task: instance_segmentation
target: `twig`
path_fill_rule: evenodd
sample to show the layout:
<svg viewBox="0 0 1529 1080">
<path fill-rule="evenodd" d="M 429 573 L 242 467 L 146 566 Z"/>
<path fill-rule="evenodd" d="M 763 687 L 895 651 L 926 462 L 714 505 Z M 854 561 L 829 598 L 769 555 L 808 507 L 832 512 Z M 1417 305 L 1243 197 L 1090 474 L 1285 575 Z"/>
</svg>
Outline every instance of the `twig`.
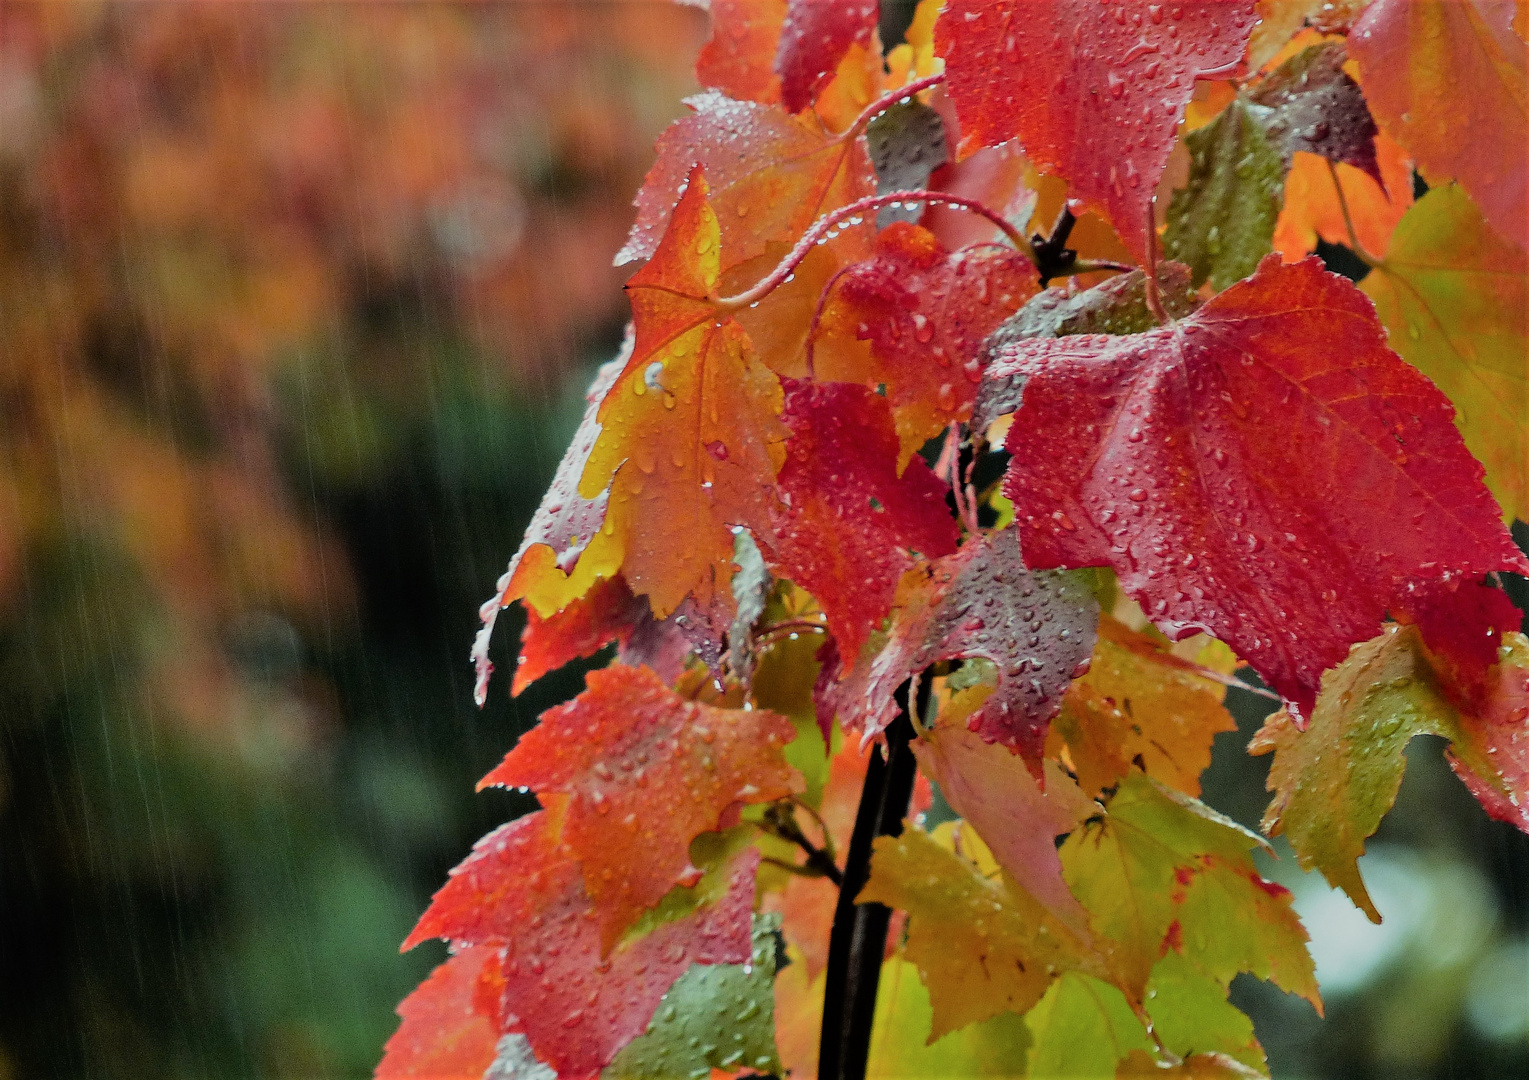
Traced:
<svg viewBox="0 0 1529 1080">
<path fill-rule="evenodd" d="M 1146 262 L 1143 268 L 1145 276 L 1145 302 L 1148 309 L 1161 325 L 1167 325 L 1171 321 L 1161 302 L 1157 277 L 1157 266 L 1158 258 L 1156 225 L 1152 206 L 1149 204 L 1146 213 Z"/>
<path fill-rule="evenodd" d="M 793 806 L 792 800 L 782 800 L 769 806 L 766 810 L 760 827 L 771 834 L 795 844 L 807 855 L 805 866 L 800 867 L 778 860 L 771 861 L 798 874 L 826 877 L 837 885 L 842 885 L 842 874 L 830 852 L 819 848 L 808 839 L 795 820 L 794 809 L 784 809 Z M 825 843 L 831 846 L 824 829 Z"/>
<path fill-rule="evenodd" d="M 846 139 L 858 134 L 871 122 L 893 105 L 910 100 L 913 95 L 940 83 L 946 79 L 943 71 L 919 79 L 888 93 L 866 107 L 853 123 L 839 138 Z"/>
<path fill-rule="evenodd" d="M 829 944 L 818 1074 L 819 1080 L 865 1080 L 880 971 L 892 912 L 880 903 L 855 904 L 855 899 L 868 880 L 874 838 L 900 835 L 908 809 L 917 769 L 910 745 L 913 729 L 909 719 L 908 682 L 896 692 L 903 711 L 886 730 L 886 757 L 879 747 L 872 751 L 850 844 Z M 928 683 L 917 695 L 913 706 L 920 714 L 927 707 Z"/>
<path fill-rule="evenodd" d="M 976 200 L 945 192 L 926 190 L 915 190 L 866 197 L 842 207 L 818 219 L 774 270 L 748 290 L 733 296 L 713 298 L 712 304 L 721 311 L 738 310 L 760 300 L 789 278 L 813 247 L 837 235 L 836 226 L 845 221 L 860 218 L 887 205 L 906 203 L 926 203 L 932 206 L 947 205 L 978 214 L 996 225 L 1017 249 L 1034 263 L 1035 255 L 1031 242 L 1000 214 Z"/>
<path fill-rule="evenodd" d="M 1357 257 L 1369 267 L 1373 268 L 1380 264 L 1378 260 L 1368 253 L 1359 240 L 1353 223 L 1347 198 L 1336 170 L 1336 166 L 1331 160 L 1327 160 L 1328 169 L 1336 190 L 1338 201 L 1346 229 L 1350 247 Z"/>
</svg>

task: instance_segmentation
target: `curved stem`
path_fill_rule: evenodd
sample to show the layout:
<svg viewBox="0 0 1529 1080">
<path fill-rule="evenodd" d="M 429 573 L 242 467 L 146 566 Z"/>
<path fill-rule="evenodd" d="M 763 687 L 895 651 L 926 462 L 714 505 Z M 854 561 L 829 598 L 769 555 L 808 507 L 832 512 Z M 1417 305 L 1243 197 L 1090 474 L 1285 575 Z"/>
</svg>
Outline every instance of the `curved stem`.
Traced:
<svg viewBox="0 0 1529 1080">
<path fill-rule="evenodd" d="M 1158 285 L 1157 272 L 1158 254 L 1156 225 L 1152 206 L 1149 204 L 1146 213 L 1146 260 L 1144 268 L 1145 280 L 1145 302 L 1149 310 L 1161 325 L 1166 325 L 1171 321 L 1162 305 Z"/>
<path fill-rule="evenodd" d="M 816 381 L 815 366 L 815 342 L 821 319 L 834 287 L 839 279 L 855 264 L 846 264 L 838 269 L 829 279 L 821 291 L 809 323 L 804 344 L 806 376 L 810 379 Z"/>
<path fill-rule="evenodd" d="M 850 138 L 860 133 L 873 120 L 893 105 L 909 100 L 915 94 L 945 81 L 945 74 L 940 72 L 914 81 L 881 97 L 866 107 L 853 123 L 839 138 L 844 139 Z"/>
<path fill-rule="evenodd" d="M 982 216 L 998 227 L 1016 248 L 1034 264 L 1035 253 L 1031 242 L 1001 215 L 977 200 L 945 192 L 926 190 L 914 190 L 867 197 L 846 205 L 818 219 L 772 272 L 749 289 L 733 296 L 716 298 L 712 304 L 721 311 L 738 310 L 760 300 L 789 278 L 811 249 L 819 243 L 826 243 L 830 233 L 837 235 L 836 227 L 842 222 L 873 212 L 887 205 L 906 203 L 923 203 L 956 207 Z"/>
<path fill-rule="evenodd" d="M 1336 165 L 1330 160 L 1326 161 L 1337 195 L 1338 201 L 1346 229 L 1350 247 L 1358 258 L 1371 268 L 1377 267 L 1379 261 L 1369 254 L 1358 239 L 1345 193 L 1336 170 Z"/>
</svg>

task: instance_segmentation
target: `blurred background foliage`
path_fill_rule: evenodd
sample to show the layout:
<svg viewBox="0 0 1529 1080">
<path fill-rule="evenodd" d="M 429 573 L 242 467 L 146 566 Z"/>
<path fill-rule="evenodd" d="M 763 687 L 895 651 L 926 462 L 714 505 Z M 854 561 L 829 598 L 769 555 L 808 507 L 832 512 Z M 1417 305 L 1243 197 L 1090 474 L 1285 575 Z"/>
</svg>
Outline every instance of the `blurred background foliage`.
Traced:
<svg viewBox="0 0 1529 1080">
<path fill-rule="evenodd" d="M 564 671 L 511 702 L 501 682 L 482 713 L 472 709 L 467 654 L 479 607 L 512 550 L 577 420 L 589 371 L 614 352 L 627 311 L 612 265 L 657 134 L 680 110 L 707 22 L 701 10 L 667 3 L 344 4 L 8 3 L 0 7 L 0 1078 L 366 1078 L 395 1022 L 391 1009 L 440 957 L 437 945 L 400 958 L 396 948 L 434 888 L 479 834 L 527 808 L 512 795 L 471 789 L 545 706 L 577 690 L 580 670 Z M 1286 858 L 1269 871 L 1296 889 L 1313 931 L 1330 1018 L 1259 984 L 1238 985 L 1280 1077 L 1488 1077 L 1529 1070 L 1529 843 L 1483 816 L 1428 742 L 1418 741 L 1401 799 L 1365 864 L 1387 922 L 1378 929 Z M 1240 736 L 1225 736 L 1206 788 L 1212 803 L 1250 825 L 1262 814 L 1266 761 L 1242 755 L 1260 700 L 1243 696 Z M 512 620 L 494 646 L 504 666 L 519 632 Z M 891 34 L 912 5 L 883 4 Z"/>
</svg>

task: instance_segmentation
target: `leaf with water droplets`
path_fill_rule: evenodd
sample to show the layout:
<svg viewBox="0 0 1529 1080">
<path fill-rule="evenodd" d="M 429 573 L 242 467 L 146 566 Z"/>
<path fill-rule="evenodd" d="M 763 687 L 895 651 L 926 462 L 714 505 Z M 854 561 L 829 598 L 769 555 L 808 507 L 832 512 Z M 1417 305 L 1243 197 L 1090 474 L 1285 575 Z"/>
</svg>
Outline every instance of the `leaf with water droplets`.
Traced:
<svg viewBox="0 0 1529 1080">
<path fill-rule="evenodd" d="M 480 974 L 492 950 L 467 948 L 437 967 L 396 1009 L 403 1022 L 384 1047 L 384 1055 L 375 1072 L 375 1080 L 481 1080 L 494 1061 L 499 1034 L 488 1015 L 474 1006 Z"/>
<path fill-rule="evenodd" d="M 1250 70 L 1260 70 L 1277 56 L 1304 27 L 1309 26 L 1324 34 L 1344 34 L 1370 0 L 1258 0 L 1256 11 L 1259 20 L 1250 37 L 1247 60 Z"/>
<path fill-rule="evenodd" d="M 792 433 L 778 481 L 781 505 L 774 522 L 774 539 L 766 542 L 775 570 L 810 591 L 820 602 L 843 655 L 857 656 L 870 630 L 889 614 L 901 574 L 915 564 L 911 551 L 930 559 L 955 552 L 958 532 L 945 502 L 945 487 L 921 459 L 911 460 L 900 478 L 897 473 L 898 444 L 888 400 L 861 385 L 787 381 L 783 420 Z"/>
<path fill-rule="evenodd" d="M 1477 578 L 1492 571 L 1529 569 L 1507 532 L 1437 388 L 1388 349 L 1370 303 L 1348 280 L 1326 272 L 1315 258 L 1286 267 L 1271 255 L 1253 278 L 1235 285 L 1180 322 L 1138 335 L 1025 341 L 1005 346 L 993 366 L 994 377 L 1027 376 L 1023 401 L 1007 441 L 1012 458 L 1004 491 L 1014 503 L 1024 557 L 1032 568 L 1112 565 L 1124 589 L 1171 639 L 1202 629 L 1222 639 L 1284 697 L 1309 711 L 1323 671 L 1342 660 L 1352 642 L 1374 637 L 1386 612 L 1406 610 L 1413 591 L 1447 577 Z"/>
<path fill-rule="evenodd" d="M 692 964 L 742 964 L 748 962 L 757 852 L 750 848 L 720 864 L 695 892 L 707 891 L 705 902 L 680 908 L 676 917 L 661 920 L 605 952 L 596 908 L 584 887 L 582 873 L 557 834 L 558 813 L 541 811 L 513 821 L 482 839 L 437 895 L 404 947 L 436 935 L 470 947 L 466 955 L 484 956 L 475 993 L 476 1007 L 491 1012 L 492 1030 L 523 1032 L 536 1056 L 556 1069 L 558 1077 L 591 1078 L 647 1027 L 662 996 Z"/>
<path fill-rule="evenodd" d="M 1187 186 L 1174 193 L 1163 240 L 1165 253 L 1194 267 L 1196 284 L 1208 279 L 1218 291 L 1253 272 L 1261 258 L 1269 252 L 1283 202 L 1285 176 L 1296 152 L 1309 152 L 1357 168 L 1377 183 L 1381 182 L 1374 141 L 1376 130 L 1358 86 L 1343 70 L 1345 54 L 1341 43 L 1327 42 L 1307 48 L 1277 68 L 1251 90 L 1241 92 L 1211 124 L 1187 135 L 1192 167 Z"/>
<path fill-rule="evenodd" d="M 949 89 L 961 121 L 963 153 L 1017 138 L 1031 161 L 1043 172 L 1067 178 L 1072 195 L 1107 215 L 1133 253 L 1144 257 L 1150 205 L 1197 77 L 1234 72 L 1242 59 L 1254 21 L 1254 0 L 1189 0 L 1177 4 L 1101 3 L 1096 0 L 953 0 L 944 10 L 937 28 L 937 48 L 946 59 Z"/>
<path fill-rule="evenodd" d="M 1135 270 L 1114 277 L 1090 289 L 1076 292 L 1064 287 L 1051 287 L 1036 295 L 989 336 L 984 345 L 983 379 L 979 386 L 972 421 L 973 431 L 986 432 L 994 420 L 1019 408 L 1025 378 L 1021 372 L 1003 375 L 994 370 L 991 359 L 1010 343 L 1035 338 L 1062 337 L 1083 334 L 1134 334 L 1151 329 L 1158 323 L 1145 302 L 1145 273 Z M 1163 262 L 1158 265 L 1158 285 L 1161 304 L 1169 317 L 1183 318 L 1200 305 L 1190 281 L 1190 269 L 1179 262 Z"/>
<path fill-rule="evenodd" d="M 1135 632 L 1106 614 L 1100 621 L 1098 639 L 1088 672 L 1072 683 L 1048 735 L 1048 753 L 1059 753 L 1064 745 L 1083 791 L 1095 796 L 1129 773 L 1133 761 L 1139 761 L 1148 775 L 1192 797 L 1200 794 L 1199 776 L 1210 763 L 1214 735 L 1238 729 L 1223 704 L 1225 686 L 1206 677 L 1207 671 L 1175 655 L 1148 635 Z"/>
<path fill-rule="evenodd" d="M 1010 1011 L 1023 1013 L 1039 1000 L 1056 971 L 1085 964 L 1102 971 L 1081 940 L 1047 911 L 1046 907 L 1011 879 L 989 880 L 972 861 L 946 849 L 917 828 L 896 836 L 876 839 L 870 879 L 858 898 L 859 902 L 879 902 L 909 913 L 905 956 L 917 965 L 934 1007 L 930 1043 L 952 1030 Z"/>
<path fill-rule="evenodd" d="M 1108 940 L 1113 971 L 1121 988 L 1139 1002 L 1153 967 L 1166 949 L 1176 949 L 1225 986 L 1239 971 L 1254 974 L 1319 1005 L 1313 965 L 1305 945 L 1307 938 L 1291 907 L 1289 892 L 1260 878 L 1249 853 L 1263 841 L 1197 801 L 1163 787 L 1134 769 L 1121 783 L 1104 812 L 1070 835 L 1060 850 L 1064 874 L 1075 895 L 1091 913 L 1094 932 Z"/>
<path fill-rule="evenodd" d="M 877 234 L 875 255 L 852 266 L 840 276 L 824 307 L 820 333 L 814 345 L 816 378 L 827 381 L 859 382 L 871 387 L 883 385 L 894 412 L 901 447 L 899 465 L 953 421 L 968 419 L 981 373 L 981 345 L 989 334 L 1038 290 L 1035 268 L 1015 250 L 986 245 L 948 253 L 930 231 L 899 221 Z"/>
<path fill-rule="evenodd" d="M 1192 160 L 1187 187 L 1174 192 L 1168 213 L 1168 227 L 1163 237 L 1163 253 L 1193 267 L 1195 284 L 1208 280 L 1217 291 L 1252 273 L 1263 256 L 1272 249 L 1272 237 L 1282 203 L 1285 166 L 1278 149 L 1270 140 L 1257 108 L 1238 96 L 1210 125 L 1189 134 L 1186 140 Z"/>
<path fill-rule="evenodd" d="M 785 431 L 778 418 L 783 396 L 776 376 L 754 359 L 747 334 L 709 300 L 718 279 L 719 222 L 707 199 L 709 187 L 699 168 L 693 171 L 658 252 L 626 285 L 634 312 L 635 340 L 632 355 L 599 409 L 600 428 L 578 487 L 584 497 L 610 489 L 603 531 L 623 553 L 622 570 L 634 593 L 646 593 L 656 615 L 665 617 L 690 594 L 703 609 L 719 591 L 725 594 L 732 574 L 733 526 L 745 526 L 758 535 L 768 527 L 774 477 L 782 460 Z"/>
<path fill-rule="evenodd" d="M 841 59 L 852 45 L 869 46 L 879 15 L 879 0 L 836 0 L 832 4 L 818 0 L 789 0 L 774 66 L 780 78 L 782 104 L 792 113 L 800 112 L 810 106 L 817 91 L 832 77 Z"/>
<path fill-rule="evenodd" d="M 1413 201 L 1412 164 L 1404 150 L 1382 133 L 1375 137 L 1376 156 L 1384 185 L 1347 163 L 1334 166 L 1316 155 L 1297 151 L 1286 176 L 1284 204 L 1275 228 L 1272 246 L 1291 262 L 1314 251 L 1319 239 L 1331 244 L 1353 246 L 1356 238 L 1360 248 L 1373 255 L 1386 250 L 1395 227 Z M 1339 201 L 1337 184 L 1342 186 L 1343 202 Z M 1348 222 L 1353 224 L 1354 237 L 1349 236 Z"/>
<path fill-rule="evenodd" d="M 674 122 L 657 141 L 657 158 L 636 197 L 637 216 L 626 243 L 615 258 L 618 265 L 654 255 L 692 169 L 701 166 L 714 189 L 713 202 L 720 225 L 720 269 L 724 271 L 764 253 L 771 242 L 794 244 L 818 216 L 873 193 L 875 183 L 862 139 L 826 133 L 811 114 L 793 117 L 777 106 L 734 100 L 714 91 L 686 99 L 692 113 Z M 859 232 L 852 229 L 840 243 L 849 243 Z"/>
<path fill-rule="evenodd" d="M 787 0 L 708 0 L 712 34 L 700 51 L 696 64 L 696 80 L 703 86 L 717 89 L 735 99 L 772 103 L 780 99 L 780 82 L 773 68 L 782 26 L 787 12 Z"/>
<path fill-rule="evenodd" d="M 554 615 L 544 618 L 532 606 L 526 609 L 526 623 L 521 636 L 521 649 L 511 691 L 516 696 L 537 679 L 574 659 L 592 656 L 611 642 L 626 643 L 649 609 L 645 601 L 633 597 L 623 578 L 618 576 L 597 580 L 587 593 Z"/>
<path fill-rule="evenodd" d="M 932 171 L 947 162 L 948 152 L 944 123 L 938 111 L 913 97 L 892 105 L 871 121 L 866 130 L 866 143 L 877 179 L 877 195 L 927 189 Z M 918 222 L 923 208 L 886 206 L 877 211 L 877 225 L 884 228 L 894 221 Z"/>
<path fill-rule="evenodd" d="M 1152 1022 L 1153 1031 L 1165 1050 L 1186 1059 L 1196 1052 L 1222 1054 L 1254 1071 L 1254 1075 L 1267 1076 L 1267 1064 L 1263 1050 L 1255 1036 L 1252 1020 L 1228 1001 L 1227 986 L 1204 973 L 1186 955 L 1169 948 L 1152 968 L 1143 1006 Z"/>
<path fill-rule="evenodd" d="M 1113 1078 L 1117 1064 L 1133 1052 L 1149 1053 L 1152 1047 L 1149 1036 L 1118 987 L 1083 972 L 1067 972 L 1054 982 L 1024 1020 L 1033 1038 L 1028 1057 L 1028 1075 L 1034 1077 Z"/>
<path fill-rule="evenodd" d="M 1431 190 L 1402 218 L 1384 258 L 1359 286 L 1373 299 L 1393 349 L 1434 381 L 1456 406 L 1456 420 L 1473 455 L 1486 466 L 1486 482 L 1507 517 L 1529 518 L 1529 340 L 1525 340 L 1529 293 L 1526 287 L 1526 253 L 1495 236 L 1465 191 L 1452 184 Z"/>
<path fill-rule="evenodd" d="M 779 916 L 767 915 L 754 918 L 751 958 L 747 965 L 692 965 L 664 995 L 646 1032 L 623 1049 L 602 1075 L 603 1080 L 665 1080 L 672 1077 L 708 1075 L 711 1068 L 731 1072 L 743 1069 L 779 1074 L 781 1070 L 775 1047 L 775 1013 L 774 992 Z"/>
<path fill-rule="evenodd" d="M 1283 712 L 1270 719 L 1249 746 L 1253 754 L 1275 753 L 1267 784 L 1274 797 L 1263 819 L 1266 832 L 1286 835 L 1304 868 L 1318 867 L 1331 884 L 1344 890 L 1373 921 L 1381 921 L 1355 863 L 1399 791 L 1405 766 L 1404 747 L 1417 734 L 1433 734 L 1453 741 L 1451 764 L 1492 813 L 1529 831 L 1529 678 L 1529 648 L 1519 634 L 1510 634 L 1503 661 L 1475 686 L 1454 685 L 1424 645 L 1417 627 L 1392 625 L 1375 639 L 1356 646 L 1342 664 L 1326 674 L 1310 727 L 1300 732 Z"/>
<path fill-rule="evenodd" d="M 500 609 L 521 598 L 529 609 L 549 618 L 589 591 L 596 581 L 614 575 L 619 568 L 621 553 L 602 530 L 609 491 L 602 490 L 585 499 L 578 491 L 581 476 L 600 431 L 598 413 L 605 396 L 631 357 L 633 338 L 629 330 L 621 355 L 601 367 L 587 394 L 585 414 L 525 534 L 522 544 L 498 583 L 496 595 L 480 608 L 482 624 L 470 654 L 476 669 L 475 699 L 480 708 L 486 700 L 487 684 L 493 668 L 487 654 Z"/>
<path fill-rule="evenodd" d="M 582 864 L 586 884 L 599 909 L 607 944 L 691 872 L 687 849 L 697 834 L 719 828 L 729 807 L 778 799 L 792 792 L 793 776 L 780 751 L 796 734 L 789 720 L 764 710 L 723 709 L 683 699 L 646 669 L 615 665 L 587 674 L 587 689 L 572 701 L 549 710 L 480 785 L 520 786 L 570 796 L 561 837 Z"/>
<path fill-rule="evenodd" d="M 991 661 L 997 668 L 997 689 L 971 717 L 968 727 L 987 741 L 1002 743 L 1039 767 L 1047 726 L 1074 674 L 1092 653 L 1099 606 L 1081 579 L 1069 574 L 1028 572 L 1021 561 L 1015 531 L 1009 529 L 970 537 L 961 551 L 905 576 L 886 645 L 873 658 L 861 658 L 828 694 L 841 722 L 870 734 L 882 730 L 897 714 L 893 694 L 898 684 L 938 660 L 980 658 Z"/>
<path fill-rule="evenodd" d="M 1097 808 L 1053 762 L 1043 769 L 1044 791 L 1022 759 L 1003 746 L 985 742 L 965 725 L 959 708 L 949 716 L 942 714 L 936 727 L 924 730 L 912 745 L 922 771 L 937 783 L 946 803 L 981 835 L 1004 870 L 1058 921 L 1081 938 L 1088 939 L 1087 916 L 1064 882 L 1056 849 L 1056 838 L 1071 831 Z M 980 707 L 982 694 L 969 691 L 971 709 Z"/>
<path fill-rule="evenodd" d="M 1529 72 L 1524 41 L 1511 30 L 1514 5 L 1473 0 L 1375 0 L 1358 21 L 1348 39 L 1349 54 L 1358 62 L 1361 84 L 1380 128 L 1408 150 L 1431 187 L 1458 179 L 1499 235 L 1520 248 L 1529 250 L 1529 201 L 1526 197 L 1526 168 L 1529 164 L 1529 136 L 1525 108 L 1529 95 Z"/>
</svg>

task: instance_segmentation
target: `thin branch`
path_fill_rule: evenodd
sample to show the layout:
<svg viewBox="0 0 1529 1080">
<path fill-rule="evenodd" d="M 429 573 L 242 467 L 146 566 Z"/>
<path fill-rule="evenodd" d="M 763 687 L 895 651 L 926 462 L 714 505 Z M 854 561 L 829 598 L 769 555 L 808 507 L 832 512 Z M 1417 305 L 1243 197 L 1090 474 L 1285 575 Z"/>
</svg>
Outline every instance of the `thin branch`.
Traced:
<svg viewBox="0 0 1529 1080">
<path fill-rule="evenodd" d="M 816 221 L 774 270 L 745 292 L 728 297 L 714 298 L 713 305 L 720 311 L 734 311 L 758 302 L 793 275 L 796 268 L 814 247 L 838 235 L 838 226 L 846 221 L 856 225 L 867 214 L 889 205 L 923 203 L 933 206 L 946 205 L 969 211 L 985 218 L 997 226 L 1018 250 L 1034 263 L 1035 255 L 1031 242 L 1000 214 L 979 201 L 950 193 L 930 190 L 915 190 L 866 197 L 831 212 Z"/>
<path fill-rule="evenodd" d="M 1369 254 L 1359 240 L 1352 219 L 1348 202 L 1334 163 L 1328 158 L 1327 166 L 1335 188 L 1351 249 L 1360 260 L 1373 269 L 1380 262 Z"/>
<path fill-rule="evenodd" d="M 837 885 L 842 884 L 842 874 L 829 851 L 817 847 L 804 834 L 795 819 L 793 800 L 782 800 L 767 807 L 760 826 L 764 831 L 797 845 L 807 856 L 805 866 L 796 868 L 794 872 L 812 876 L 826 877 Z M 824 833 L 826 843 L 831 847 L 831 841 L 827 841 L 827 833 L 825 828 Z M 778 863 L 789 868 L 795 864 Z"/>
<path fill-rule="evenodd" d="M 847 139 L 859 134 L 868 124 L 894 105 L 910 101 L 913 95 L 940 83 L 945 80 L 945 74 L 941 72 L 921 78 L 887 94 L 868 105 L 840 138 Z"/>
</svg>

